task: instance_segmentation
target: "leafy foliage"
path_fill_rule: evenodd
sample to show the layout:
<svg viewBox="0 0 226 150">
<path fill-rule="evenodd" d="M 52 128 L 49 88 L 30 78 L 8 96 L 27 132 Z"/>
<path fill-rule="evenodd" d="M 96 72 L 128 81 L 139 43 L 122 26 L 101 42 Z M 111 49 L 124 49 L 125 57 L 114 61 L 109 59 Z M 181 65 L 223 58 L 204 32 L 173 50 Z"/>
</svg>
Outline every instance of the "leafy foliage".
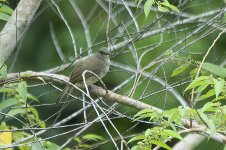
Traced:
<svg viewBox="0 0 226 150">
<path fill-rule="evenodd" d="M 144 13 L 146 17 L 147 18 L 151 10 L 152 6 L 154 6 L 156 4 L 158 8 L 159 11 L 164 12 L 170 12 L 170 9 L 174 11 L 175 12 L 179 13 L 179 11 L 177 7 L 169 3 L 168 0 L 159 1 L 153 0 L 146 0 L 144 4 Z M 141 4 L 142 0 L 135 0 L 136 3 L 138 3 L 138 6 Z"/>
<path fill-rule="evenodd" d="M 158 122 L 158 127 L 151 128 L 147 129 L 143 135 L 136 136 L 132 138 L 128 141 L 129 143 L 136 142 L 138 143 L 131 149 L 137 150 L 148 149 L 152 149 L 154 144 L 155 145 L 162 147 L 166 149 L 172 149 L 165 143 L 172 138 L 183 140 L 180 134 L 177 133 L 182 129 L 177 127 L 185 128 L 181 120 L 183 118 L 192 118 L 194 121 L 204 125 L 211 131 L 211 135 L 217 132 L 225 132 L 226 128 L 225 124 L 226 120 L 226 107 L 219 102 L 219 100 L 225 100 L 226 96 L 225 92 L 226 87 L 224 76 L 224 70 L 226 69 L 209 63 L 204 63 L 202 74 L 207 74 L 206 70 L 211 75 L 204 75 L 200 76 L 192 81 L 187 87 L 184 91 L 188 91 L 195 88 L 194 93 L 198 93 L 208 91 L 200 96 L 199 100 L 205 100 L 206 102 L 201 108 L 195 109 L 180 106 L 169 110 L 165 110 L 162 114 L 159 114 L 150 109 L 145 109 L 138 112 L 134 117 L 135 121 L 143 119 L 148 119 L 149 121 Z M 172 76 L 177 76 L 181 74 L 187 70 L 190 65 L 192 61 L 185 61 L 189 63 L 182 64 L 177 68 L 173 70 Z M 195 77 L 191 74 L 191 78 Z"/>
<path fill-rule="evenodd" d="M 25 120 L 27 120 L 27 124 L 23 123 L 23 128 L 27 128 L 30 126 L 40 126 L 41 128 L 45 128 L 45 122 L 44 122 L 39 118 L 39 114 L 37 110 L 33 107 L 31 107 L 28 103 L 28 101 L 34 101 L 38 102 L 37 98 L 36 98 L 27 91 L 27 84 L 26 82 L 22 80 L 22 81 L 10 83 L 6 83 L 3 85 L 5 86 L 0 88 L 0 93 L 5 95 L 5 99 L 1 101 L 0 106 L 0 110 L 4 117 L 8 119 L 5 120 L 10 120 L 10 118 L 19 116 L 23 118 Z M 6 137 L 5 138 L 1 144 L 1 145 L 5 145 L 10 143 L 13 141 L 17 141 L 29 135 L 24 132 L 2 132 L 1 136 L 0 134 L 0 140 L 2 137 Z M 13 129 L 17 129 L 17 127 L 9 126 L 7 125 L 7 121 L 3 121 L 1 124 L 1 129 L 4 130 L 8 130 L 9 128 Z M 1 74 L 4 79 L 7 75 L 7 70 L 5 65 L 2 65 Z M 37 144 L 34 144 L 33 147 L 37 147 Z M 21 149 L 23 149 L 22 146 Z"/>
<path fill-rule="evenodd" d="M 75 143 L 76 141 L 76 146 L 74 147 L 79 148 L 91 148 L 92 146 L 92 142 L 103 141 L 104 139 L 104 138 L 96 134 L 87 134 L 83 136 L 82 137 L 82 138 L 77 137 L 75 138 L 74 139 Z"/>
</svg>

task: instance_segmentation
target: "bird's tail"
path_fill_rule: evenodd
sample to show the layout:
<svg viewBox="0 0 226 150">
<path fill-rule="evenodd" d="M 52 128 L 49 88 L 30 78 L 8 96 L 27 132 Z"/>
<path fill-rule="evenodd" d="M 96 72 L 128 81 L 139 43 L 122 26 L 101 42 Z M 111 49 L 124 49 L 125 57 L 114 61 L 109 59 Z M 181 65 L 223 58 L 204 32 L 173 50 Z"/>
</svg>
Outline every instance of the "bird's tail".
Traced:
<svg viewBox="0 0 226 150">
<path fill-rule="evenodd" d="M 66 95 L 67 97 L 70 93 L 72 89 L 71 88 L 69 85 L 66 85 L 62 92 L 60 94 L 56 101 L 57 106 L 59 106 L 60 102 L 65 98 L 67 98 Z"/>
</svg>

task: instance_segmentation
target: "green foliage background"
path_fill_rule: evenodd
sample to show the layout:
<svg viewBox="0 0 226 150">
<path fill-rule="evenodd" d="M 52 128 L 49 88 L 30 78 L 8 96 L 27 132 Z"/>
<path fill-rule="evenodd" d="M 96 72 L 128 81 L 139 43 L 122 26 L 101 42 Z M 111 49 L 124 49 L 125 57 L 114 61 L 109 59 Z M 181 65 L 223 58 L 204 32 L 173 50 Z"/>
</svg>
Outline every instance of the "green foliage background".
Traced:
<svg viewBox="0 0 226 150">
<path fill-rule="evenodd" d="M 54 26 L 59 43 L 65 55 L 72 61 L 74 55 L 72 42 L 68 31 L 64 23 L 52 8 L 44 0 L 44 2 L 30 25 L 29 29 L 18 47 L 18 50 L 14 52 L 8 60 L 7 65 L 15 64 L 13 68 L 9 68 L 10 72 L 16 72 L 29 70 L 40 71 L 47 70 L 63 63 L 58 56 L 51 38 L 49 26 L 51 22 Z M 108 16 L 98 5 L 95 14 L 92 18 L 88 21 L 93 45 L 93 50 L 96 51 L 102 46 L 107 46 L 106 37 L 106 27 Z M 189 31 L 182 30 L 188 27 L 192 30 L 200 24 L 195 22 L 190 24 L 183 24 L 175 28 L 176 33 L 172 32 L 163 34 L 164 40 L 169 42 L 164 42 L 146 55 L 141 62 L 141 65 L 144 66 L 161 54 L 174 43 L 179 42 L 179 38 L 185 37 Z M 72 29 L 74 34 L 77 46 L 87 50 L 87 48 L 84 31 L 81 22 L 73 10 L 68 1 L 63 0 L 58 3 L 61 9 Z M 218 30 L 187 47 L 183 52 L 179 53 L 179 57 L 187 59 L 189 57 L 194 60 L 200 61 L 207 50 L 215 39 L 219 32 Z M 183 8 L 179 8 L 182 13 L 188 13 L 195 16 L 208 11 L 222 8 L 226 5 L 222 1 L 202 0 L 188 2 L 190 3 Z M 162 109 L 168 109 L 176 107 L 180 104 L 169 92 L 165 101 L 165 92 L 159 92 L 142 100 L 146 102 Z M 38 98 L 41 103 L 54 103 L 60 91 L 54 91 L 53 87 L 46 85 L 45 86 L 31 87 L 27 90 Z M 190 68 L 183 75 L 172 78 L 170 77 L 174 69 L 179 66 L 178 62 L 171 60 L 164 64 L 163 68 L 156 73 L 160 78 L 167 78 L 168 84 L 172 84 L 185 78 L 189 78 Z M 211 63 L 218 64 L 225 60 L 226 52 L 226 35 L 224 34 L 218 41 L 209 55 L 206 61 Z M 130 74 L 124 71 L 120 71 L 112 66 L 110 72 L 103 80 L 109 89 L 111 89 L 128 78 Z M 86 0 L 76 0 L 84 16 L 88 16 L 94 5 L 96 5 L 96 1 Z M 111 60 L 134 67 L 136 67 L 133 59 L 131 53 L 122 53 Z M 158 12 L 151 11 L 146 19 L 144 14 L 138 16 L 137 19 L 141 28 L 152 23 Z M 160 38 L 159 34 L 141 40 L 135 43 L 137 48 L 148 45 L 157 44 Z M 41 119 L 47 118 L 52 112 L 57 110 L 56 105 L 48 107 L 37 107 Z M 126 10 L 120 11 L 121 6 L 113 4 L 115 12 L 119 11 L 117 18 L 118 23 L 121 21 L 126 22 L 126 20 L 131 19 Z M 210 140 L 203 142 L 197 149 L 221 149 L 220 143 Z M 132 124 L 130 120 L 120 119 L 114 122 L 120 131 L 125 132 Z M 86 133 L 97 133 L 107 138 L 107 136 L 101 125 L 102 124 L 98 124 L 89 129 Z M 82 105 L 74 103 L 62 113 L 61 119 L 79 109 Z M 134 115 L 138 111 L 126 106 L 120 106 L 120 112 L 126 112 L 127 115 Z M 158 83 L 152 83 L 149 87 L 149 93 L 153 93 L 163 88 Z M 145 87 L 145 83 L 142 83 L 132 97 L 135 99 L 140 97 Z M 139 124 L 133 132 L 141 131 L 150 127 L 149 125 Z M 117 92 L 124 96 L 132 86 L 133 82 L 125 88 Z M 204 31 L 184 41 L 184 45 L 197 38 L 204 33 Z M 188 84 L 177 87 L 179 94 L 183 92 Z M 177 16 L 172 14 L 165 17 L 169 21 L 173 21 Z M 82 115 L 78 118 L 68 123 L 77 123 L 83 119 Z M 220 24 L 225 24 L 225 15 L 217 22 Z M 112 144 L 105 144 L 101 149 L 112 148 Z M 113 35 L 118 26 L 112 25 L 111 33 Z M 53 139 L 53 141 L 60 144 L 62 137 Z M 128 30 L 132 33 L 136 33 L 132 24 Z M 156 64 L 146 71 L 151 71 L 160 64 Z M 0 20 L 0 30 L 4 26 L 5 22 Z M 133 11 L 138 13 L 142 9 L 132 8 Z M 68 75 L 70 69 L 60 73 Z M 184 94 L 185 99 L 189 99 L 189 93 Z M 183 46 L 180 46 L 172 50 L 175 51 L 179 50 Z M 177 1 L 170 1 L 172 4 L 177 5 Z M 197 108 L 201 107 L 203 103 L 198 103 Z M 139 56 L 142 52 L 142 49 L 137 51 Z M 153 28 L 157 28 L 157 23 L 154 23 Z M 58 132 L 55 130 L 49 133 Z M 206 25 L 206 30 L 210 27 Z M 32 82 L 29 84 L 34 84 L 37 82 Z M 167 22 L 162 21 L 163 24 Z M 183 32 L 179 32 L 181 29 Z M 172 39 L 174 41 L 168 41 Z M 92 114 L 90 117 L 94 117 Z M 45 136 L 48 137 L 47 133 Z"/>
</svg>

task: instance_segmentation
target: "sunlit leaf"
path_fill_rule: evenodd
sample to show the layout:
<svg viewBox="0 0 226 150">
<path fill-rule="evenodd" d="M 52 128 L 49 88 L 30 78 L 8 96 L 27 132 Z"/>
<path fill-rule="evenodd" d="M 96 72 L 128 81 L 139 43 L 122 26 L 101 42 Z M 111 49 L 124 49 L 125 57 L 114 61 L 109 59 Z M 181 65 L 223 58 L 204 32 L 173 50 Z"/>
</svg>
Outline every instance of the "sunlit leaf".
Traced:
<svg viewBox="0 0 226 150">
<path fill-rule="evenodd" d="M 0 12 L 0 20 L 7 21 L 8 21 L 10 17 L 11 16 L 4 13 Z"/>
<path fill-rule="evenodd" d="M 12 142 L 12 132 L 0 132 L 0 144 L 1 146 L 6 145 L 10 145 Z"/>
<path fill-rule="evenodd" d="M 154 2 L 154 1 L 155 0 L 147 0 L 144 5 L 144 12 L 146 17 L 146 19 L 149 14 L 152 6 L 153 6 Z"/>
<path fill-rule="evenodd" d="M 75 141 L 79 143 L 81 142 L 81 139 L 79 137 L 75 137 L 74 140 Z"/>
<path fill-rule="evenodd" d="M 59 146 L 56 144 L 52 142 L 47 141 L 46 143 L 45 141 L 45 144 L 46 150 L 54 150 L 59 149 Z M 66 149 L 67 148 L 63 149 L 66 150 Z"/>
<path fill-rule="evenodd" d="M 168 10 L 167 8 L 162 6 L 163 5 L 158 4 L 158 10 L 162 12 L 169 12 L 169 8 Z"/>
<path fill-rule="evenodd" d="M 91 146 L 87 144 L 79 144 L 79 147 L 82 148 L 90 148 Z"/>
<path fill-rule="evenodd" d="M 170 150 L 172 150 L 172 148 L 168 146 L 168 145 L 163 142 L 155 140 L 150 140 L 149 142 L 156 145 L 164 148 Z"/>
<path fill-rule="evenodd" d="M 8 112 L 6 117 L 7 117 L 14 116 L 18 114 L 22 114 L 26 113 L 26 110 L 21 108 L 17 108 L 19 109 L 12 109 Z M 9 115 L 10 116 L 8 116 L 8 115 Z"/>
<path fill-rule="evenodd" d="M 34 115 L 35 119 L 34 117 L 35 121 L 36 122 L 41 126 L 39 127 L 45 128 L 46 126 L 45 122 L 40 119 L 39 116 L 39 115 L 36 109 L 31 107 L 28 109 L 26 110 L 30 112 Z"/>
<path fill-rule="evenodd" d="M 174 70 L 171 76 L 172 77 L 173 77 L 182 73 L 191 65 L 188 63 L 186 63 L 181 66 L 175 69 Z"/>
<path fill-rule="evenodd" d="M 199 110 L 203 112 L 208 111 L 214 111 L 212 109 L 213 107 L 217 107 L 220 106 L 220 103 L 216 103 L 208 102 Z"/>
<path fill-rule="evenodd" d="M 201 95 L 199 99 L 198 100 L 198 101 L 206 99 L 211 97 L 215 95 L 215 93 L 214 89 L 209 90 L 206 94 Z"/>
<path fill-rule="evenodd" d="M 12 15 L 13 11 L 13 9 L 12 9 L 6 5 L 1 5 L 0 10 L 0 12 L 10 15 Z"/>
<path fill-rule="evenodd" d="M 84 140 L 93 140 L 96 141 L 103 140 L 105 139 L 101 136 L 94 134 L 87 134 L 82 137 Z"/>
<path fill-rule="evenodd" d="M 147 129 L 145 132 L 145 136 L 146 138 L 151 135 L 152 131 L 151 129 Z"/>
<path fill-rule="evenodd" d="M 153 110 L 151 109 L 144 109 L 140 111 L 135 115 L 135 117 L 139 116 L 143 114 L 148 114 L 153 113 Z"/>
<path fill-rule="evenodd" d="M 195 90 L 195 93 L 198 93 L 204 91 L 209 85 L 209 83 L 205 83 L 201 85 Z"/>
<path fill-rule="evenodd" d="M 27 87 L 26 82 L 20 82 L 18 86 L 18 92 L 21 98 L 26 101 L 27 99 Z"/>
<path fill-rule="evenodd" d="M 46 83 L 44 79 L 42 77 L 38 77 L 38 79 L 42 81 L 44 83 Z"/>
<path fill-rule="evenodd" d="M 178 8 L 176 6 L 172 5 L 167 1 L 163 1 L 165 2 L 161 2 L 160 4 L 169 8 L 178 13 L 180 12 Z"/>
<path fill-rule="evenodd" d="M 221 100 L 225 100 L 225 97 L 223 96 L 218 96 L 218 97 L 212 100 L 212 102 L 218 101 Z"/>
<path fill-rule="evenodd" d="M 208 71 L 213 74 L 223 78 L 226 78 L 226 68 L 219 66 L 209 63 L 203 63 L 202 66 L 202 68 Z"/>
<path fill-rule="evenodd" d="M 39 143 L 41 142 L 34 142 L 36 143 L 32 143 L 31 148 L 31 150 L 39 150 L 43 149 L 43 146 Z"/>
<path fill-rule="evenodd" d="M 137 7 L 138 8 L 140 4 L 142 1 L 143 0 L 137 0 L 138 1 L 137 4 L 138 2 Z"/>
<path fill-rule="evenodd" d="M 143 119 L 149 117 L 151 117 L 149 118 L 153 117 L 153 113 L 154 111 L 150 109 L 144 109 L 140 111 L 134 116 L 135 120 L 133 121 Z"/>
<path fill-rule="evenodd" d="M 29 93 L 27 93 L 27 99 L 29 99 L 33 100 L 37 102 L 39 102 L 39 100 L 35 97 Z"/>
<path fill-rule="evenodd" d="M 179 134 L 176 132 L 172 130 L 164 129 L 163 132 L 169 136 L 182 140 L 183 140 L 183 139 L 180 134 Z"/>
<path fill-rule="evenodd" d="M 202 121 L 204 121 L 204 122 L 208 127 L 210 130 L 212 134 L 216 132 L 216 129 L 214 124 L 213 121 L 208 118 L 202 111 L 198 110 L 196 111 L 199 113 L 199 117 L 200 116 Z"/>
<path fill-rule="evenodd" d="M 194 88 L 201 85 L 200 84 L 199 82 L 203 81 L 202 84 L 206 83 L 204 84 L 208 83 L 209 76 L 201 76 L 197 78 L 190 83 L 185 90 L 186 91 L 190 89 Z"/>
<path fill-rule="evenodd" d="M 0 110 L 2 110 L 6 108 L 10 107 L 17 104 L 18 102 L 19 101 L 15 98 L 8 98 L 10 99 L 3 100 L 0 104 Z"/>
<path fill-rule="evenodd" d="M 216 96 L 216 99 L 219 95 L 223 90 L 225 82 L 224 80 L 220 78 L 221 79 L 213 79 L 214 81 L 214 88 Z"/>
<path fill-rule="evenodd" d="M 15 92 L 15 90 L 11 88 L 0 88 L 0 93 L 11 93 Z"/>
<path fill-rule="evenodd" d="M 179 116 L 178 108 L 173 108 L 175 109 L 166 110 L 163 112 L 163 116 L 168 118 L 168 121 L 171 122 L 172 122 L 178 119 L 180 115 Z"/>
<path fill-rule="evenodd" d="M 137 145 L 134 146 L 130 149 L 133 150 L 137 150 L 138 146 L 137 148 Z"/>
<path fill-rule="evenodd" d="M 134 141 L 138 141 L 139 139 L 139 141 L 145 139 L 145 136 L 143 135 L 138 135 L 140 136 L 136 136 L 132 138 L 127 142 L 130 143 Z"/>
</svg>

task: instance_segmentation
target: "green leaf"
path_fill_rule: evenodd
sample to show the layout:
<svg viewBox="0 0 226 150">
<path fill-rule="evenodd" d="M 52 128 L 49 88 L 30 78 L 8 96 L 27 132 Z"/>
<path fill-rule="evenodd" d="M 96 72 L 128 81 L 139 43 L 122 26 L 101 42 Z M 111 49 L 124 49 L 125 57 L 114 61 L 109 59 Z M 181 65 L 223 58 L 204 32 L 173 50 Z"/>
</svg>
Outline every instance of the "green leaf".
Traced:
<svg viewBox="0 0 226 150">
<path fill-rule="evenodd" d="M 212 100 L 212 102 L 218 101 L 221 100 L 225 100 L 225 97 L 223 96 L 218 96 L 218 97 Z"/>
<path fill-rule="evenodd" d="M 10 107 L 17 104 L 18 102 L 19 101 L 15 98 L 8 98 L 10 99 L 3 100 L 0 104 L 0 109 L 1 111 L 6 108 Z"/>
<path fill-rule="evenodd" d="M 169 8 L 178 13 L 180 12 L 178 8 L 176 6 L 172 5 L 167 1 L 163 1 L 165 2 L 161 2 L 160 4 Z"/>
<path fill-rule="evenodd" d="M 158 4 L 158 10 L 161 12 L 169 12 L 169 8 L 168 10 L 167 8 L 162 6 L 163 5 Z"/>
<path fill-rule="evenodd" d="M 15 92 L 15 90 L 11 88 L 0 88 L 0 93 L 11 93 Z"/>
<path fill-rule="evenodd" d="M 223 90 L 225 82 L 224 80 L 220 78 L 221 79 L 213 79 L 214 81 L 214 88 L 216 96 L 216 99 L 219 95 Z"/>
<path fill-rule="evenodd" d="M 214 124 L 213 121 L 208 118 L 201 110 L 197 110 L 198 113 L 202 120 L 203 121 L 204 121 L 206 125 L 207 125 L 210 130 L 212 134 L 216 132 L 216 129 Z"/>
<path fill-rule="evenodd" d="M 82 148 L 90 148 L 91 146 L 87 144 L 79 144 L 79 147 Z"/>
<path fill-rule="evenodd" d="M 172 122 L 176 120 L 179 118 L 179 113 L 178 108 L 173 108 L 175 109 L 166 110 L 163 112 L 163 116 L 169 119 L 167 120 L 170 122 Z"/>
<path fill-rule="evenodd" d="M 78 143 L 82 142 L 80 141 L 82 140 L 78 137 L 75 137 L 74 140 L 75 141 Z"/>
<path fill-rule="evenodd" d="M 211 109 L 211 112 L 213 108 L 216 107 L 220 106 L 220 103 L 216 103 L 208 102 L 200 109 L 200 111 L 205 112 L 206 111 L 210 111 Z"/>
<path fill-rule="evenodd" d="M 132 147 L 131 150 L 137 150 L 138 146 L 136 145 Z"/>
<path fill-rule="evenodd" d="M 46 83 L 44 79 L 41 77 L 36 78 L 40 80 L 44 83 Z"/>
<path fill-rule="evenodd" d="M 179 113 L 182 118 L 184 117 L 186 112 L 186 108 L 182 107 L 184 106 L 179 106 L 178 109 Z"/>
<path fill-rule="evenodd" d="M 172 150 L 172 148 L 168 146 L 168 145 L 163 142 L 155 140 L 150 140 L 149 142 L 156 145 L 164 148 L 170 150 Z"/>
<path fill-rule="evenodd" d="M 145 137 L 147 138 L 150 134 L 151 136 L 152 130 L 151 129 L 147 129 L 145 132 Z"/>
<path fill-rule="evenodd" d="M 35 97 L 29 93 L 27 93 L 27 99 L 30 99 L 34 101 L 39 102 L 39 100 Z"/>
<path fill-rule="evenodd" d="M 144 5 L 144 11 L 146 19 L 149 14 L 152 6 L 153 6 L 154 2 L 154 1 L 155 0 L 147 0 Z"/>
<path fill-rule="evenodd" d="M 96 141 L 100 140 L 104 140 L 104 138 L 98 135 L 94 134 L 87 134 L 82 137 L 84 140 L 92 140 Z"/>
<path fill-rule="evenodd" d="M 207 83 L 210 83 L 208 82 L 209 80 L 209 76 L 201 76 L 197 78 L 191 82 L 185 90 L 186 91 L 190 89 L 194 88 L 198 86 L 200 86 L 200 83 L 198 82 L 201 82 L 201 84 L 201 85 Z M 201 81 L 203 81 L 202 83 Z"/>
<path fill-rule="evenodd" d="M 44 150 L 54 150 L 59 149 L 59 146 L 56 144 L 52 142 L 47 141 L 45 144 L 46 149 Z M 65 148 L 64 150 L 66 150 Z"/>
<path fill-rule="evenodd" d="M 6 117 L 18 115 L 16 114 L 25 114 L 26 112 L 26 110 L 21 108 L 17 109 L 12 109 L 6 114 L 10 116 L 6 116 Z"/>
<path fill-rule="evenodd" d="M 138 8 L 140 4 L 142 1 L 143 0 L 136 0 L 138 1 L 137 8 Z"/>
<path fill-rule="evenodd" d="M 180 134 L 179 134 L 176 132 L 172 130 L 164 129 L 163 132 L 169 136 L 176 138 L 180 140 L 184 140 L 183 139 Z"/>
<path fill-rule="evenodd" d="M 5 5 L 1 5 L 0 8 L 0 12 L 10 15 L 12 15 L 13 11 L 14 10 L 9 7 Z"/>
<path fill-rule="evenodd" d="M 21 98 L 26 101 L 27 99 L 27 87 L 26 82 L 20 82 L 18 86 L 18 92 Z"/>
<path fill-rule="evenodd" d="M 7 79 L 7 66 L 3 63 L 0 62 L 0 75 L 5 79 Z M 0 13 L 0 20 L 1 18 L 1 11 Z"/>
<path fill-rule="evenodd" d="M 140 111 L 133 117 L 135 117 L 140 116 L 144 114 L 149 114 L 153 113 L 153 110 L 151 109 L 144 109 Z"/>
<path fill-rule="evenodd" d="M 10 16 L 4 13 L 0 12 L 0 20 L 7 21 L 9 20 Z"/>
<path fill-rule="evenodd" d="M 134 116 L 135 120 L 134 121 L 141 119 L 143 119 L 148 117 L 152 118 L 150 117 L 153 117 L 153 110 L 149 109 L 144 109 L 140 111 Z"/>
<path fill-rule="evenodd" d="M 198 101 L 206 99 L 215 95 L 215 93 L 214 89 L 209 90 L 206 94 L 201 95 L 199 99 L 198 100 Z"/>
<path fill-rule="evenodd" d="M 43 149 L 42 144 L 41 146 L 40 142 L 34 142 L 36 143 L 32 143 L 31 148 L 31 150 L 39 150 Z"/>
<path fill-rule="evenodd" d="M 45 122 L 41 120 L 37 111 L 35 108 L 30 107 L 30 108 L 26 110 L 30 112 L 34 115 L 35 122 L 36 122 L 41 126 L 39 127 L 45 128 L 46 126 Z"/>
<path fill-rule="evenodd" d="M 184 72 L 190 65 L 189 63 L 186 63 L 181 66 L 175 69 L 174 70 L 171 76 L 172 77 L 176 76 Z"/>
<path fill-rule="evenodd" d="M 209 63 L 203 63 L 202 66 L 203 69 L 208 71 L 213 74 L 223 78 L 226 78 L 226 68 L 222 67 Z"/>
<path fill-rule="evenodd" d="M 204 91 L 209 85 L 209 83 L 205 83 L 201 85 L 196 89 L 198 90 L 195 90 L 195 93 L 198 93 Z"/>
<path fill-rule="evenodd" d="M 139 141 L 145 139 L 145 136 L 143 135 L 138 135 L 140 136 L 136 136 L 132 138 L 127 142 L 130 143 L 131 143 L 131 142 L 139 140 Z"/>
</svg>

